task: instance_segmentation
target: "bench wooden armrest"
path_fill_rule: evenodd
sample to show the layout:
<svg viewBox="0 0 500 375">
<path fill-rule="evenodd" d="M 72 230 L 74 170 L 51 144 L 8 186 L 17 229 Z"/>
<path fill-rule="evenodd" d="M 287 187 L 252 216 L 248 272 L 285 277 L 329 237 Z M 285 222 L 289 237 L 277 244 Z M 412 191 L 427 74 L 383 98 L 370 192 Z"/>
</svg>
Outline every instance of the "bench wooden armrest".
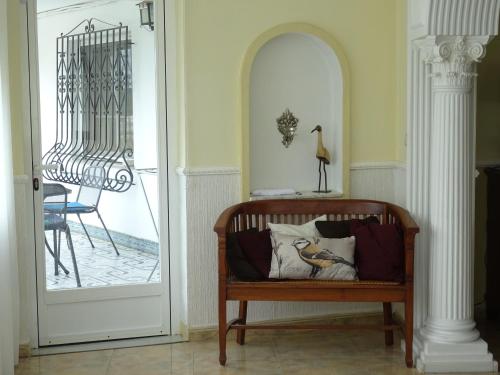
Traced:
<svg viewBox="0 0 500 375">
<path fill-rule="evenodd" d="M 419 227 L 410 215 L 408 211 L 401 207 L 392 204 L 388 204 L 388 210 L 393 216 L 398 218 L 402 227 L 406 233 L 406 231 L 416 234 L 419 232 Z"/>
</svg>

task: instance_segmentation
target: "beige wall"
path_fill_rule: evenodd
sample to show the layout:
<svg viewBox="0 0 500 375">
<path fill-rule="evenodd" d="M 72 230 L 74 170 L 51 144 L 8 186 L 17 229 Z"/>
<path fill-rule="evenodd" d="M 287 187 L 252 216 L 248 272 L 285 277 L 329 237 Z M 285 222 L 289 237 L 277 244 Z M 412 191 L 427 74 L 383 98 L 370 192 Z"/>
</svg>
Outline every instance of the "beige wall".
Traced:
<svg viewBox="0 0 500 375">
<path fill-rule="evenodd" d="M 407 34 L 406 30 L 407 26 L 407 10 L 406 1 L 396 1 L 396 47 L 395 51 L 396 65 L 396 100 L 395 121 L 396 137 L 395 141 L 396 155 L 396 160 L 402 162 L 406 161 L 406 149 L 407 99 Z"/>
<path fill-rule="evenodd" d="M 403 44 L 400 39 L 405 22 L 397 22 L 397 16 L 405 13 L 400 1 L 392 0 L 367 1 L 363 0 L 215 0 L 209 1 L 196 0 L 186 2 L 185 15 L 185 62 L 187 166 L 241 165 L 241 152 L 240 135 L 241 68 L 247 48 L 264 32 L 278 25 L 295 22 L 308 23 L 329 33 L 341 46 L 346 55 L 351 77 L 351 162 L 398 160 L 405 154 L 401 150 L 401 114 L 403 101 L 400 96 L 402 71 L 396 64 L 403 62 L 405 51 L 399 49 Z"/>
</svg>

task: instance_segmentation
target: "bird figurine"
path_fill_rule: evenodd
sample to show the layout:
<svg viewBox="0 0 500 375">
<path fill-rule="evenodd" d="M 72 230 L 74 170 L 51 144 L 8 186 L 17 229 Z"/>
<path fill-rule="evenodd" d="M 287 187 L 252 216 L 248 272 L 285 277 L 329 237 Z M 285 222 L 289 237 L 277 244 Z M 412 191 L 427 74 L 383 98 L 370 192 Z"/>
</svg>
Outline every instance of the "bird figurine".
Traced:
<svg viewBox="0 0 500 375">
<path fill-rule="evenodd" d="M 310 132 L 312 133 L 316 131 L 318 132 L 317 137 L 317 144 L 316 157 L 319 161 L 319 166 L 318 171 L 319 173 L 318 190 L 313 192 L 322 193 L 328 193 L 332 191 L 327 189 L 327 179 L 326 164 L 330 164 L 330 155 L 327 149 L 324 147 L 322 137 L 322 128 L 319 124 Z M 321 181 L 324 174 L 324 190 L 321 190 Z"/>
<path fill-rule="evenodd" d="M 344 264 L 354 268 L 354 264 L 347 261 L 342 257 L 336 255 L 328 249 L 321 249 L 318 245 L 320 239 L 315 239 L 313 243 L 307 239 L 303 238 L 298 238 L 293 241 L 292 244 L 296 249 L 300 258 L 305 262 L 313 267 L 309 276 L 311 278 L 315 278 L 317 274 L 321 269 L 326 268 L 338 263 Z"/>
</svg>

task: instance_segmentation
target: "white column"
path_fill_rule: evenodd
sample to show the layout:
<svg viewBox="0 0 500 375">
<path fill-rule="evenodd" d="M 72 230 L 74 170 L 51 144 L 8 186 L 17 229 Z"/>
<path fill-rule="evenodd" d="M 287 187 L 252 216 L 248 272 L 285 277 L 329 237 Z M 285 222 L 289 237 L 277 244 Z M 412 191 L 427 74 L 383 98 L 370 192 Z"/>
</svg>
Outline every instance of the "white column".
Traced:
<svg viewBox="0 0 500 375">
<path fill-rule="evenodd" d="M 433 37 L 426 40 L 423 46 L 426 57 L 432 68 L 432 109 L 430 155 L 430 185 L 429 230 L 430 238 L 429 261 L 429 296 L 428 315 L 423 328 L 417 334 L 416 340 L 421 352 L 417 360 L 417 369 L 427 372 L 476 371 L 497 371 L 497 364 L 488 350 L 486 342 L 480 339 L 473 317 L 473 260 L 474 176 L 474 149 L 475 135 L 474 103 L 475 65 L 484 55 L 488 38 Z"/>
<path fill-rule="evenodd" d="M 407 207 L 420 227 L 420 232 L 416 238 L 415 246 L 414 275 L 414 324 L 415 332 L 422 327 L 428 314 L 429 250 L 430 232 L 428 228 L 430 206 L 429 202 L 430 160 L 430 137 L 431 109 L 431 88 L 430 65 L 423 62 L 421 57 L 423 53 L 418 44 L 411 42 L 409 57 L 408 111 L 410 125 L 408 126 L 407 139 Z"/>
</svg>

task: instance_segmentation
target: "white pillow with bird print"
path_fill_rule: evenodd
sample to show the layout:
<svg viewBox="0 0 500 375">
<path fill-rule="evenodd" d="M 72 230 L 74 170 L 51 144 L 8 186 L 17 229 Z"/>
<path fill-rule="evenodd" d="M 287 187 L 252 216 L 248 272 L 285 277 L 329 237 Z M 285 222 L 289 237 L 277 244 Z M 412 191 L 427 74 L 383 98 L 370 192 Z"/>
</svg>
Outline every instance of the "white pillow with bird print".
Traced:
<svg viewBox="0 0 500 375">
<path fill-rule="evenodd" d="M 273 233 L 277 233 L 296 236 L 304 236 L 309 237 L 320 236 L 320 235 L 316 228 L 315 223 L 317 221 L 326 221 L 328 216 L 323 215 L 301 225 L 287 224 L 279 224 L 269 223 L 267 224 L 269 228 Z"/>
<path fill-rule="evenodd" d="M 357 280 L 357 275 L 354 262 L 355 240 L 354 236 L 343 238 L 329 238 L 298 236 L 294 236 L 273 232 L 271 234 L 273 249 L 269 278 L 282 279 L 308 279 L 331 280 Z"/>
</svg>

